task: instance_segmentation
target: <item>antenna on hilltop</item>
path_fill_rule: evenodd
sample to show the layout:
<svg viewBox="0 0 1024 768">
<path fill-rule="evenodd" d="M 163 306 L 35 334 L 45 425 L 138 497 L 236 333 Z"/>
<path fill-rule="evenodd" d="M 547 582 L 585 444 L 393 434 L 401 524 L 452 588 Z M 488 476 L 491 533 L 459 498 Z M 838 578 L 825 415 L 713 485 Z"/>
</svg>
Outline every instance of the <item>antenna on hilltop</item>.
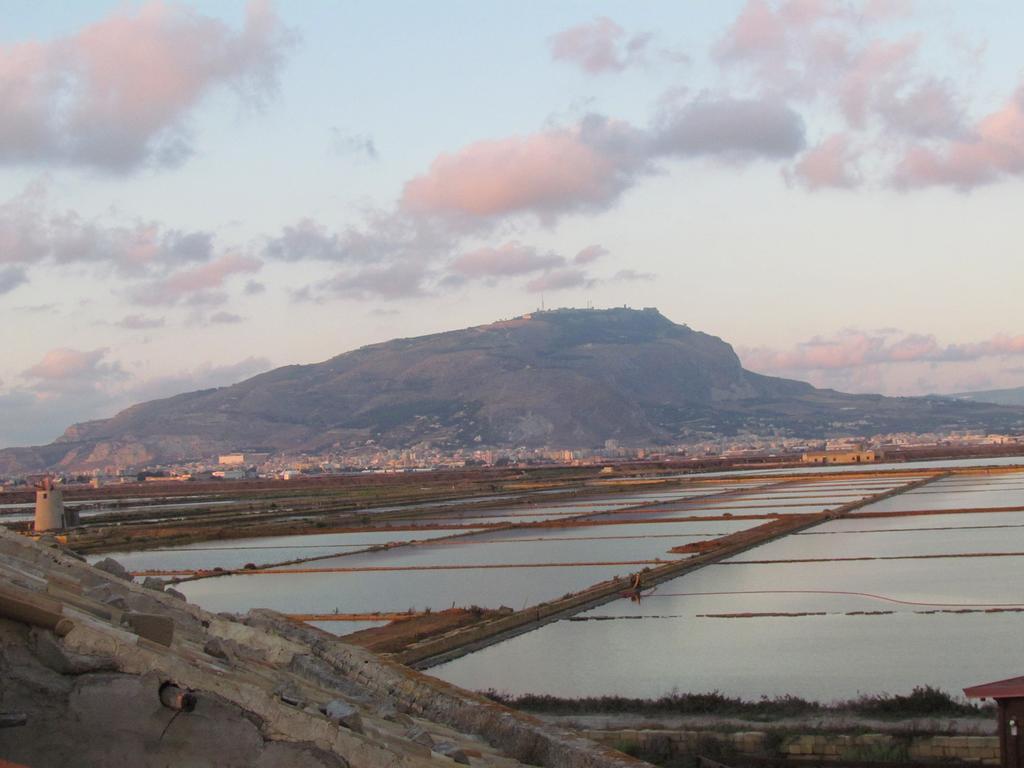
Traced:
<svg viewBox="0 0 1024 768">
<path fill-rule="evenodd" d="M 544 296 L 542 292 L 541 297 L 541 311 L 544 311 L 545 307 L 544 306 Z"/>
</svg>

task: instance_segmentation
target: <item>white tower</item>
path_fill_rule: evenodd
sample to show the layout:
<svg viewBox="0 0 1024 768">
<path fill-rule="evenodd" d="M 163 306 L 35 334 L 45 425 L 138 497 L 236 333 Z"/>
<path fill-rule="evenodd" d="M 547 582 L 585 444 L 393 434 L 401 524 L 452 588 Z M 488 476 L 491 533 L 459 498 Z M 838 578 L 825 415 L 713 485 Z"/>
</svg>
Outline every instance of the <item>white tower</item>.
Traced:
<svg viewBox="0 0 1024 768">
<path fill-rule="evenodd" d="M 36 503 L 34 525 L 34 530 L 38 532 L 63 529 L 65 525 L 65 514 L 62 491 L 56 487 L 51 477 L 46 477 L 36 485 Z"/>
</svg>

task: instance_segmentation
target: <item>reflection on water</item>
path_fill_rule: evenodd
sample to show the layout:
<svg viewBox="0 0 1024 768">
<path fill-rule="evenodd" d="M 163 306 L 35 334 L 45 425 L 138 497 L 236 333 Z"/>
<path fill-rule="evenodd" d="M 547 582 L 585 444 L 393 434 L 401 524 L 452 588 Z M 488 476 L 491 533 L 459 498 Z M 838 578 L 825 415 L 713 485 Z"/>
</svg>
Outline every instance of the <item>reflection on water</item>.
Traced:
<svg viewBox="0 0 1024 768">
<path fill-rule="evenodd" d="M 261 564 L 278 563 L 295 559 L 321 556 L 335 551 L 340 552 L 359 550 L 379 544 L 436 538 L 464 533 L 457 529 L 426 529 L 418 531 L 379 531 L 301 535 L 203 542 L 171 548 L 126 552 L 117 552 L 89 555 L 86 560 L 93 563 L 111 556 L 131 571 L 211 569 L 218 567 L 229 569 L 241 568 L 248 563 Z"/>
<path fill-rule="evenodd" d="M 650 697 L 672 691 L 719 691 L 751 698 L 789 693 L 822 700 L 851 697 L 859 693 L 904 692 L 919 684 L 933 684 L 954 692 L 977 681 L 1019 675 L 1019 639 L 1024 629 L 1024 586 L 1018 577 L 1024 558 L 987 556 L 964 558 L 828 561 L 832 558 L 1011 553 L 1024 553 L 1024 512 L 938 514 L 837 520 L 754 549 L 661 585 L 639 606 L 622 599 L 514 638 L 432 669 L 431 673 L 465 687 L 569 696 L 617 694 Z M 904 509 L 950 509 L 1024 504 L 1020 475 L 1007 477 L 975 477 L 936 482 L 915 493 L 870 505 L 864 512 Z M 823 561 L 754 563 L 750 561 L 810 559 Z"/>
<path fill-rule="evenodd" d="M 954 691 L 967 684 L 1018 674 L 1019 638 L 1024 628 L 1024 587 L 1018 579 L 1024 552 L 1024 511 L 937 514 L 947 509 L 1024 506 L 1024 475 L 957 476 L 863 508 L 858 514 L 932 509 L 936 514 L 858 517 L 836 520 L 762 546 L 658 586 L 641 604 L 618 600 L 524 634 L 433 669 L 432 673 L 469 688 L 572 695 L 622 694 L 653 697 L 674 689 L 691 691 L 717 690 L 750 698 L 791 693 L 824 700 L 885 691 L 901 692 L 926 682 Z M 239 575 L 182 584 L 189 598 L 212 610 L 244 611 L 260 605 L 291 613 L 399 611 L 473 605 L 520 608 L 576 591 L 613 576 L 625 577 L 642 563 L 686 557 L 669 553 L 672 546 L 723 535 L 764 523 L 764 515 L 813 513 L 914 481 L 922 476 L 801 482 L 753 480 L 744 486 L 692 488 L 452 513 L 448 510 L 422 522 L 484 524 L 551 519 L 571 526 L 488 530 L 381 551 L 343 554 L 368 539 L 298 537 L 242 543 L 249 562 L 287 560 L 261 543 L 325 559 L 285 568 L 289 574 Z M 165 553 L 139 553 L 131 557 L 203 558 L 213 550 L 198 547 Z M 379 534 L 408 540 L 446 532 Z M 963 553 L 982 556 L 907 559 Z M 704 516 L 716 519 L 673 522 L 667 520 Z M 1014 460 L 981 460 L 981 464 L 1018 463 Z M 302 572 L 313 568 L 345 571 Z M 719 498 L 695 498 L 729 492 Z"/>
<path fill-rule="evenodd" d="M 494 569 L 485 571 L 465 570 L 398 571 L 339 573 L 300 573 L 289 575 L 236 575 L 183 583 L 178 587 L 189 599 L 212 611 L 243 612 L 255 607 L 265 607 L 288 613 L 326 613 L 337 608 L 340 612 L 405 611 L 411 608 L 439 610 L 452 607 L 477 605 L 491 607 L 507 606 L 518 609 L 581 589 L 616 575 L 625 575 L 631 569 L 618 566 Z"/>
<path fill-rule="evenodd" d="M 965 686 L 1019 674 L 1019 639 L 1024 628 L 1024 614 L 993 614 L 967 615 L 905 613 L 876 616 L 829 615 L 788 618 L 680 618 L 598 621 L 560 621 L 429 670 L 432 675 L 470 689 L 494 689 L 515 694 L 542 693 L 563 696 L 623 695 L 648 698 L 676 690 L 683 692 L 715 691 L 746 698 L 792 694 L 824 701 L 853 697 L 860 693 L 906 693 L 916 684 L 931 684 L 956 693 Z"/>
</svg>

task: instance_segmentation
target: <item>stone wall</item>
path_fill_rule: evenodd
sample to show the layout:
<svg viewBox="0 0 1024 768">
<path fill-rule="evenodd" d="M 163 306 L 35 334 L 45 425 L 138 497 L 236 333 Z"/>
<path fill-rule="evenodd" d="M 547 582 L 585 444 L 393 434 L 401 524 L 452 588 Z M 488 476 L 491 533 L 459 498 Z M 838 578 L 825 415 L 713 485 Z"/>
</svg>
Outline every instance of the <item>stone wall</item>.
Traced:
<svg viewBox="0 0 1024 768">
<path fill-rule="evenodd" d="M 531 716 L 496 703 L 483 697 L 338 640 L 330 635 L 307 625 L 290 622 L 282 614 L 260 609 L 249 612 L 246 622 L 285 638 L 299 641 L 319 658 L 359 685 L 384 699 L 400 711 L 442 723 L 461 731 L 478 735 L 506 754 L 524 763 L 552 768 L 638 768 L 646 764 L 617 751 L 607 742 L 594 742 L 574 732 L 541 721 Z"/>
<path fill-rule="evenodd" d="M 870 734 L 809 734 L 797 735 L 758 731 L 727 733 L 707 731 L 653 730 L 584 730 L 585 735 L 596 741 L 645 755 L 665 758 L 701 754 L 728 762 L 729 755 L 746 755 L 760 757 L 783 757 L 794 760 L 836 760 L 873 762 L 932 762 L 941 763 L 960 762 L 981 765 L 997 765 L 1001 762 L 998 736 L 957 736 Z"/>
</svg>

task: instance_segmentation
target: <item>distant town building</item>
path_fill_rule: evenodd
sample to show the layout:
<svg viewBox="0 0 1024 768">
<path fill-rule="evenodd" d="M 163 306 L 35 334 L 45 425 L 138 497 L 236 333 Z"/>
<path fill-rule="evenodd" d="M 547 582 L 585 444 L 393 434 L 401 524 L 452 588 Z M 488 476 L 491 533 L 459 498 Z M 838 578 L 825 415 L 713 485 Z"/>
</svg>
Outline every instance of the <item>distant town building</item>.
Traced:
<svg viewBox="0 0 1024 768">
<path fill-rule="evenodd" d="M 879 458 L 875 450 L 837 450 L 811 451 L 803 453 L 801 459 L 802 463 L 817 464 L 849 464 L 874 462 Z"/>
<path fill-rule="evenodd" d="M 238 480 L 245 479 L 247 472 L 243 469 L 232 469 L 228 470 L 220 470 L 211 472 L 212 477 L 228 480 Z"/>
<path fill-rule="evenodd" d="M 237 452 L 218 456 L 218 463 L 223 466 L 245 466 L 261 464 L 269 458 L 270 454 L 265 452 Z"/>
</svg>

